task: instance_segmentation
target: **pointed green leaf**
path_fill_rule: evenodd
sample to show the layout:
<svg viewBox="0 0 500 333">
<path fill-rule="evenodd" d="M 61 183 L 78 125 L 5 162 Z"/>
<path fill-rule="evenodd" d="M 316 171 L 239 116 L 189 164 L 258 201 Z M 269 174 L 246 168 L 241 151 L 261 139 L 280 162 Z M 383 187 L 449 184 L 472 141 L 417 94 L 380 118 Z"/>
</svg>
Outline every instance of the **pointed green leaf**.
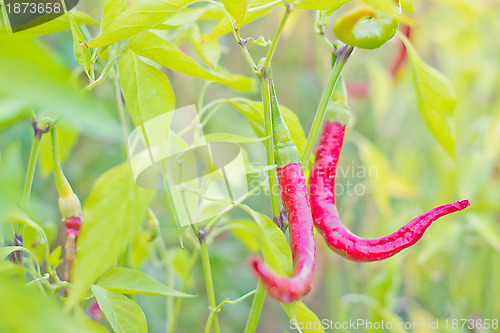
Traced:
<svg viewBox="0 0 500 333">
<path fill-rule="evenodd" d="M 448 78 L 438 71 L 428 65 L 420 58 L 408 39 L 403 35 L 399 33 L 399 35 L 406 47 L 412 69 L 413 69 L 414 85 L 417 96 L 419 110 L 426 124 L 430 131 L 449 155 L 454 156 L 455 136 L 454 109 L 456 101 L 454 91 L 451 83 Z"/>
<path fill-rule="evenodd" d="M 79 65 L 83 68 L 86 73 L 88 73 L 91 65 L 91 54 L 89 49 L 86 45 L 85 40 L 73 16 L 70 14 L 70 28 L 72 33 L 73 41 L 73 49 L 76 60 Z"/>
<path fill-rule="evenodd" d="M 173 92 L 169 81 L 166 75 L 161 71 L 152 66 L 145 63 L 133 52 L 129 50 L 119 61 L 120 83 L 124 97 L 131 115 L 132 120 L 135 126 L 139 126 L 148 120 L 172 110 L 175 108 L 175 96 Z"/>
<path fill-rule="evenodd" d="M 255 81 L 240 75 L 224 75 L 218 72 L 211 71 L 203 67 L 173 44 L 166 40 L 150 32 L 145 32 L 131 39 L 128 47 L 138 54 L 154 61 L 163 66 L 179 72 L 183 74 L 192 76 L 211 81 L 215 81 L 235 89 L 245 91 L 253 91 L 255 88 Z"/>
<path fill-rule="evenodd" d="M 144 0 L 136 2 L 115 18 L 102 32 L 100 36 L 87 43 L 90 48 L 100 47 L 112 44 L 130 37 L 161 23 L 192 2 L 192 0 Z"/>
<path fill-rule="evenodd" d="M 102 11 L 101 28 L 101 32 L 105 30 L 114 19 L 127 9 L 126 0 L 102 0 Z"/>
<path fill-rule="evenodd" d="M 91 288 L 101 310 L 104 314 L 114 331 L 118 333 L 147 333 L 147 323 L 145 315 L 139 305 L 122 294 L 107 290 L 96 285 L 92 285 Z"/>
<path fill-rule="evenodd" d="M 263 118 L 263 110 L 262 103 L 242 98 L 234 98 L 236 99 L 227 100 L 227 102 L 235 107 L 239 111 L 240 111 L 255 132 L 260 137 L 264 137 Z M 303 129 L 297 116 L 293 111 L 282 105 L 279 105 L 285 122 L 290 132 L 291 137 L 297 147 L 300 154 L 303 151 L 306 141 L 305 135 Z"/>
<path fill-rule="evenodd" d="M 318 333 L 325 332 L 322 323 L 314 312 L 307 307 L 302 301 L 298 301 L 298 302 L 290 304 L 281 304 L 283 308 L 289 317 L 295 327 L 299 327 L 303 333 Z M 293 315 L 295 312 L 295 316 Z"/>
<path fill-rule="evenodd" d="M 127 294 L 156 295 L 184 297 L 190 297 L 194 296 L 179 291 L 156 281 L 141 272 L 137 270 L 125 268 L 116 268 L 107 273 L 97 281 L 97 286 L 98 285 L 108 290 Z"/>
<path fill-rule="evenodd" d="M 229 14 L 233 17 L 237 26 L 243 21 L 246 15 L 249 5 L 249 0 L 221 0 L 224 5 L 224 7 Z"/>
<path fill-rule="evenodd" d="M 83 208 L 83 220 L 81 232 L 78 238 L 78 251 L 73 267 L 71 280 L 73 284 L 67 303 L 69 308 L 77 303 L 99 276 L 109 269 L 126 248 L 127 244 L 138 230 L 139 230 L 155 192 L 150 190 L 139 188 L 135 183 L 129 163 L 124 163 L 104 173 L 96 182 Z"/>
<path fill-rule="evenodd" d="M 19 251 L 25 252 L 30 254 L 34 256 L 36 258 L 35 254 L 28 249 L 24 247 L 18 246 L 7 246 L 5 247 L 0 247 L 0 260 L 5 260 L 8 256 L 14 252 Z"/>
<path fill-rule="evenodd" d="M 260 235 L 258 238 L 261 242 L 262 252 L 266 263 L 278 274 L 285 276 L 291 276 L 293 268 L 291 252 L 284 234 L 271 219 L 243 204 L 239 206 L 246 211 L 254 220 L 260 228 Z"/>
</svg>

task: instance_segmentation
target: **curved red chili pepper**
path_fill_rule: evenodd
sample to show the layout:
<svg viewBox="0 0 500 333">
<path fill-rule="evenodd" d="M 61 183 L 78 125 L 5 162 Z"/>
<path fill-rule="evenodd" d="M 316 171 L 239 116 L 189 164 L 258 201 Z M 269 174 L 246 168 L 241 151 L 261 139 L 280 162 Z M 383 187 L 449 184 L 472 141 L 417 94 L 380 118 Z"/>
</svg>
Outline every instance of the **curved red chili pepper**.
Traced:
<svg viewBox="0 0 500 333">
<path fill-rule="evenodd" d="M 355 261 L 376 261 L 388 258 L 417 242 L 432 222 L 440 217 L 463 209 L 470 205 L 469 201 L 465 200 L 439 206 L 413 219 L 397 231 L 384 237 L 375 239 L 367 239 L 357 236 L 351 232 L 341 223 L 335 202 L 335 179 L 337 165 L 344 138 L 345 126 L 337 122 L 325 121 L 316 156 L 316 160 L 311 172 L 310 181 L 310 200 L 314 224 L 323 236 L 331 249 L 346 258 Z"/>
<path fill-rule="evenodd" d="M 275 161 L 278 165 L 277 174 L 280 190 L 281 200 L 289 221 L 289 231 L 294 269 L 292 277 L 283 277 L 276 274 L 259 258 L 254 257 L 250 259 L 253 268 L 271 296 L 283 303 L 290 303 L 298 300 L 310 292 L 314 270 L 316 249 L 314 239 L 313 223 L 305 178 L 300 163 L 300 158 L 297 148 L 291 139 L 287 128 L 281 116 L 271 77 L 270 80 L 272 103 L 272 114 L 273 136 L 275 147 Z"/>
</svg>

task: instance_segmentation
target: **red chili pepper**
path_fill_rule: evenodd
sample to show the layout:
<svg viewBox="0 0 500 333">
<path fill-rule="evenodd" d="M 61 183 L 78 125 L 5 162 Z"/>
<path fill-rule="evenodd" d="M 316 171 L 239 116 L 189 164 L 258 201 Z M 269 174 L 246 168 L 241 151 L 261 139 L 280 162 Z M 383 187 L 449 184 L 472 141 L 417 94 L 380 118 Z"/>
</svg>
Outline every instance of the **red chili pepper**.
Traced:
<svg viewBox="0 0 500 333">
<path fill-rule="evenodd" d="M 283 303 L 290 303 L 298 300 L 307 294 L 311 289 L 315 260 L 316 249 L 314 239 L 313 224 L 305 178 L 300 163 L 300 156 L 297 149 L 281 116 L 271 76 L 270 82 L 272 101 L 272 115 L 273 137 L 275 148 L 275 159 L 278 166 L 277 173 L 282 203 L 289 221 L 289 231 L 294 269 L 292 277 L 284 277 L 276 275 L 260 258 L 251 258 L 251 265 L 271 296 Z"/>
<path fill-rule="evenodd" d="M 331 249 L 348 259 L 355 261 L 376 261 L 388 258 L 417 242 L 432 222 L 440 217 L 463 209 L 470 205 L 469 201 L 465 200 L 439 206 L 413 219 L 394 233 L 377 239 L 365 239 L 355 235 L 351 232 L 341 223 L 335 202 L 335 183 L 336 169 L 344 138 L 345 126 L 337 122 L 325 121 L 324 126 L 316 156 L 316 161 L 311 172 L 310 181 L 310 199 L 313 217 L 315 225 L 324 237 Z"/>
</svg>

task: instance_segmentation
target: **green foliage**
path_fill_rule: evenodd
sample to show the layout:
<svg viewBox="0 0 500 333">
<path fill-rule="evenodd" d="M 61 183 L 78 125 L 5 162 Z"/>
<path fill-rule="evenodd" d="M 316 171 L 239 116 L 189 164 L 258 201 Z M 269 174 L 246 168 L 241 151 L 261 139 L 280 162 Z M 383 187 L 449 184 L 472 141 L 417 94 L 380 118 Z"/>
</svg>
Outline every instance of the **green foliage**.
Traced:
<svg viewBox="0 0 500 333">
<path fill-rule="evenodd" d="M 131 39 L 129 44 L 129 48 L 138 54 L 156 62 L 161 65 L 184 74 L 211 81 L 215 81 L 226 85 L 237 90 L 248 91 L 253 91 L 255 88 L 253 80 L 241 75 L 226 75 L 208 70 L 199 65 L 196 61 L 181 51 L 177 46 L 162 38 L 149 32 L 145 32 Z"/>
<path fill-rule="evenodd" d="M 232 17 L 234 19 L 237 26 L 243 21 L 246 15 L 249 5 L 249 0 L 222 0 L 222 4 L 223 3 L 226 10 Z"/>
<path fill-rule="evenodd" d="M 115 332 L 120 333 L 136 332 L 141 333 L 147 333 L 147 324 L 145 315 L 139 305 L 132 300 L 117 292 L 109 291 L 96 285 L 92 285 L 92 291 L 98 303 L 100 308 L 105 315 L 111 326 Z"/>
<path fill-rule="evenodd" d="M 89 287 L 97 280 L 99 276 L 107 271 L 124 251 L 128 243 L 139 228 L 146 214 L 148 208 L 154 196 L 154 191 L 142 189 L 135 184 L 129 164 L 123 163 L 102 175 L 96 182 L 92 191 L 83 208 L 83 218 L 85 222 L 78 240 L 78 254 L 75 261 L 72 274 L 72 286 L 67 304 L 71 306 L 77 303 L 84 295 Z M 102 249 L 107 249 L 104 253 Z"/>
<path fill-rule="evenodd" d="M 181 297 L 189 297 L 190 295 L 178 291 L 168 286 L 162 284 L 152 279 L 140 271 L 124 268 L 116 268 L 107 273 L 98 280 L 97 285 L 111 291 L 133 295 L 137 294 L 146 295 L 176 296 Z"/>
<path fill-rule="evenodd" d="M 161 23 L 189 4 L 193 0 L 171 0 L 173 1 L 154 0 L 150 1 L 145 0 L 136 2 L 118 15 L 103 28 L 101 35 L 87 43 L 88 47 L 93 48 L 106 46 L 123 40 Z M 117 6 L 105 6 L 111 10 L 111 18 L 124 6 L 122 5 Z"/>
<path fill-rule="evenodd" d="M 136 127 L 149 120 L 166 112 L 173 110 L 175 106 L 175 96 L 167 76 L 158 69 L 143 62 L 134 52 L 129 50 L 120 60 L 119 66 L 120 78 L 120 85 L 131 116 L 132 121 Z"/>
<path fill-rule="evenodd" d="M 455 96 L 453 88 L 448 78 L 438 71 L 423 62 L 405 36 L 400 35 L 400 38 L 405 42 L 412 67 L 415 89 L 417 95 L 419 110 L 426 123 L 427 127 L 450 156 L 455 157 L 454 149 L 455 145 L 455 131 L 454 120 Z"/>
<path fill-rule="evenodd" d="M 306 142 L 305 128 L 309 128 L 331 66 L 331 22 L 342 15 L 343 7 L 365 4 L 395 16 L 399 11 L 393 0 L 310 0 L 294 1 L 288 22 L 281 21 L 288 1 L 254 0 L 223 1 L 157 0 L 102 0 L 100 4 L 80 2 L 79 8 L 46 23 L 11 35 L 0 34 L 0 311 L 0 332 L 104 332 L 108 327 L 117 332 L 160 332 L 198 332 L 212 325 L 214 333 L 242 331 L 247 317 L 259 331 L 295 331 L 288 320 L 296 320 L 305 332 L 322 332 L 320 322 L 325 319 L 342 322 L 357 319 L 424 322 L 457 318 L 494 318 L 500 311 L 500 253 L 499 213 L 500 117 L 498 45 L 491 42 L 499 31 L 498 8 L 483 0 L 476 2 L 434 0 L 425 4 L 408 0 L 400 1 L 402 23 L 411 26 L 410 41 L 401 36 L 409 56 L 394 77 L 389 67 L 401 53 L 402 43 L 396 38 L 373 52 L 355 51 L 342 71 L 348 90 L 350 120 L 337 175 L 337 201 L 344 221 L 357 234 L 372 238 L 394 231 L 403 222 L 438 204 L 469 198 L 473 204 L 466 212 L 444 218 L 430 228 L 417 245 L 375 265 L 347 262 L 328 249 L 318 234 L 318 260 L 313 291 L 301 302 L 281 306 L 253 290 L 256 284 L 245 259 L 249 253 L 261 253 L 266 263 L 277 273 L 287 277 L 294 271 L 287 235 L 270 219 L 269 190 L 262 180 L 276 166 L 266 162 L 264 149 L 269 140 L 264 131 L 264 112 L 253 74 L 263 75 L 254 64 L 274 46 L 272 65 L 280 97 L 282 114 L 297 148 L 302 152 Z M 207 141 L 240 144 L 251 194 L 231 205 L 226 199 L 209 203 L 204 210 L 224 207 L 225 212 L 214 219 L 176 231 L 166 197 L 138 187 L 127 162 L 126 138 L 131 129 L 172 109 L 196 103 Z M 70 281 L 64 281 L 62 272 L 71 266 L 65 257 L 65 228 L 58 211 L 56 190 L 50 175 L 53 168 L 50 135 L 43 134 L 29 203 L 21 200 L 33 133 L 30 122 L 33 114 L 40 120 L 46 115 L 58 121 L 62 167 L 74 190 L 84 204 L 82 229 L 77 239 L 77 252 Z M 92 322 L 83 311 L 96 299 L 107 320 Z M 146 216 L 150 208 L 158 217 L 158 236 L 152 240 Z M 280 23 L 286 23 L 279 39 L 273 37 Z M 200 241 L 210 248 L 200 260 Z M 23 235 L 23 246 L 15 246 L 14 235 Z M 22 264 L 9 261 L 22 254 Z M 179 185 L 174 191 L 188 191 Z"/>
</svg>

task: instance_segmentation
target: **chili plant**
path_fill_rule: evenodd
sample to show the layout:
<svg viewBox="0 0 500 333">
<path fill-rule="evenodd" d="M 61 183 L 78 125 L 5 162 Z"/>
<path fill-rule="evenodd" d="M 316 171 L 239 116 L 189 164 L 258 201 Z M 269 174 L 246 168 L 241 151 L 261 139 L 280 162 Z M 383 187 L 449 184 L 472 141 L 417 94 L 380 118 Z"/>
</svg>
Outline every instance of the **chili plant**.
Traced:
<svg viewBox="0 0 500 333">
<path fill-rule="evenodd" d="M 330 328 L 321 318 L 343 321 L 364 316 L 372 320 L 400 320 L 421 315 L 430 321 L 464 314 L 464 308 L 439 310 L 442 300 L 420 299 L 422 294 L 436 295 L 430 276 L 440 276 L 440 258 L 450 266 L 460 262 L 458 245 L 452 238 L 472 229 L 497 251 L 500 237 L 493 224 L 471 214 L 477 201 L 492 212 L 497 194 L 467 184 L 485 181 L 465 171 L 481 164 L 480 157 L 463 164 L 475 132 L 455 120 L 456 95 L 450 79 L 422 59 L 412 44 L 425 29 L 425 13 L 414 9 L 412 1 L 286 0 L 170 0 L 102 0 L 99 9 L 85 2 L 53 19 L 13 33 L 9 21 L 15 13 L 2 3 L 0 19 L 0 152 L 0 235 L 3 245 L 0 249 L 0 330 L 7 332 L 188 332 L 279 331 L 289 328 L 304 332 L 322 332 Z M 249 187 L 245 194 L 228 198 L 207 190 L 216 180 L 215 171 L 227 176 L 226 164 L 213 163 L 216 144 L 235 147 L 242 158 Z M 352 230 L 384 233 L 399 221 L 459 196 L 471 199 L 472 206 L 461 214 L 445 215 L 469 207 L 469 200 L 439 206 L 419 216 L 394 233 L 374 240 L 355 236 L 340 221 L 336 205 Z M 343 82 L 366 76 L 371 80 L 368 106 L 347 95 Z M 201 190 L 187 185 L 194 177 L 181 173 L 196 150 L 206 167 Z M 377 173 L 358 176 L 363 193 L 337 193 L 338 187 L 354 165 Z M 160 120 L 184 112 L 190 103 L 199 110 L 194 119 L 183 119 L 183 131 L 175 133 Z M 432 60 L 448 50 L 425 42 L 417 48 L 443 72 L 450 68 Z M 486 140 L 492 183 L 498 184 L 498 149 Z M 495 329 L 499 319 L 473 305 L 468 315 Z M 182 151 L 156 160 L 154 140 L 165 141 Z M 378 264 L 356 265 L 325 249 L 320 236 L 315 240 L 313 224 L 336 253 L 355 261 L 387 260 Z M 154 177 L 150 179 L 134 169 L 136 160 L 153 165 Z M 399 251 L 416 243 L 436 218 L 448 219 L 430 228 L 420 244 L 395 256 Z M 475 242 L 467 240 L 468 256 L 474 257 Z M 392 205 L 410 212 L 393 215 Z M 431 274 L 423 274 L 423 263 L 430 263 Z M 386 59 L 396 60 L 391 67 L 380 65 Z M 489 135 L 496 139 L 498 126 L 493 125 Z M 467 295 L 479 305 L 478 292 Z M 146 134 L 151 126 L 158 128 L 153 137 Z M 133 156 L 142 144 L 144 157 Z M 278 103 L 277 95 L 295 110 Z M 411 93 L 399 96 L 392 88 Z M 472 215 L 466 226 L 459 220 Z M 420 199 L 404 204 L 402 199 Z"/>
</svg>

